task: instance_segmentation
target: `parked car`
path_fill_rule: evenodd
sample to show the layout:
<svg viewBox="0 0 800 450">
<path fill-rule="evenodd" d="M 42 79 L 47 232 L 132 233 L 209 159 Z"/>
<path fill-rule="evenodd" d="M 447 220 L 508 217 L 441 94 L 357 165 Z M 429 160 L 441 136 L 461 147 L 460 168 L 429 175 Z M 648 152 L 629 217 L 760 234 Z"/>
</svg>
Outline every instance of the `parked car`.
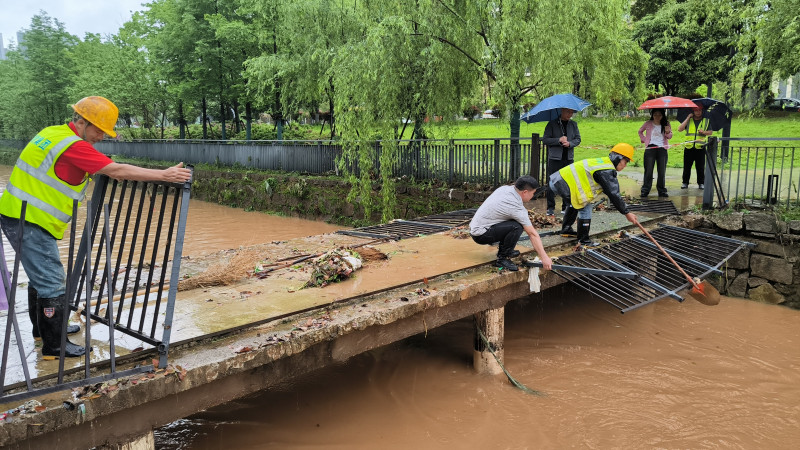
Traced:
<svg viewBox="0 0 800 450">
<path fill-rule="evenodd" d="M 775 110 L 789 111 L 796 112 L 800 112 L 800 100 L 793 98 L 776 98 L 769 106 L 768 104 L 768 109 Z"/>
</svg>

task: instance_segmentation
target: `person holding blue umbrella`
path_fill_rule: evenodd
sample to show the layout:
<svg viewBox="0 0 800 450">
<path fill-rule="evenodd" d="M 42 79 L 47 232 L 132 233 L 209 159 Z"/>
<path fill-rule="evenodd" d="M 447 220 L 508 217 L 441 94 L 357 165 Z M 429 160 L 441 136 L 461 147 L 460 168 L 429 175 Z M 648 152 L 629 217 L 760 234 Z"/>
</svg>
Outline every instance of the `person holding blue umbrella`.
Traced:
<svg viewBox="0 0 800 450">
<path fill-rule="evenodd" d="M 547 169 L 547 177 L 563 168 L 568 166 L 574 162 L 574 148 L 580 144 L 581 138 L 577 123 L 571 119 L 575 111 L 568 108 L 562 108 L 560 116 L 547 124 L 545 128 L 542 140 L 548 147 Z M 547 216 L 553 216 L 556 204 L 555 200 L 555 196 L 552 191 L 548 189 L 546 194 L 547 208 Z M 567 206 L 567 202 L 562 199 L 561 211 L 563 212 Z"/>
<path fill-rule="evenodd" d="M 580 144 L 581 138 L 577 123 L 570 119 L 576 111 L 581 111 L 592 104 L 572 94 L 567 93 L 554 95 L 544 99 L 528 112 L 522 115 L 521 119 L 527 123 L 548 121 L 543 134 L 542 141 L 548 147 L 548 154 L 546 171 L 547 177 L 574 162 L 574 148 Z M 555 195 L 548 189 L 546 194 L 547 202 L 547 216 L 553 216 L 555 208 Z M 567 208 L 567 201 L 562 201 L 562 212 Z"/>
</svg>

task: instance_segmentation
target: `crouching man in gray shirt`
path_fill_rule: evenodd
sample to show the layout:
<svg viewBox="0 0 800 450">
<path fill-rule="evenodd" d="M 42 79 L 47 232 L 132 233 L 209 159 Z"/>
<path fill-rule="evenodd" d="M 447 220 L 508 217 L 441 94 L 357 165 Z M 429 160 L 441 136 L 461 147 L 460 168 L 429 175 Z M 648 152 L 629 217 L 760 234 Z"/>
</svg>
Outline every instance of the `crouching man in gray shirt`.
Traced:
<svg viewBox="0 0 800 450">
<path fill-rule="evenodd" d="M 545 251 L 539 235 L 532 224 L 523 203 L 531 200 L 540 184 L 533 176 L 525 175 L 516 180 L 514 185 L 502 186 L 495 190 L 483 203 L 478 209 L 470 223 L 470 233 L 473 240 L 477 243 L 483 245 L 499 244 L 497 259 L 494 266 L 517 272 L 518 266 L 509 259 L 521 254 L 515 248 L 523 230 L 527 233 L 533 246 L 540 258 L 545 269 L 551 269 L 552 261 Z"/>
</svg>

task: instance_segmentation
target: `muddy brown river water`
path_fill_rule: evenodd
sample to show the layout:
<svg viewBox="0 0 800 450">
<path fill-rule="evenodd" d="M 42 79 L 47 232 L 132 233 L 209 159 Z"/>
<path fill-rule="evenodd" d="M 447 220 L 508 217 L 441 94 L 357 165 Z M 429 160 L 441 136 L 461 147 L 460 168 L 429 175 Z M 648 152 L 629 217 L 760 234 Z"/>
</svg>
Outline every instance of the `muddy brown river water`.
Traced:
<svg viewBox="0 0 800 450">
<path fill-rule="evenodd" d="M 213 408 L 156 430 L 157 449 L 363 449 L 688 448 L 796 449 L 800 446 L 800 311 L 725 297 L 717 307 L 706 307 L 690 300 L 682 303 L 666 299 L 621 316 L 613 307 L 566 286 L 512 302 L 506 309 L 505 367 L 522 383 L 546 394 L 539 398 L 516 389 L 503 377 L 480 376 L 472 371 L 472 321 L 463 320 L 355 357 L 341 365 L 319 371 L 272 390 Z M 197 255 L 244 245 L 329 232 L 339 227 L 326 224 L 248 212 L 193 201 L 184 255 Z M 0 168 L 0 186 L 5 184 L 10 168 Z M 434 254 L 431 258 L 453 258 L 446 254 Z"/>
<path fill-rule="evenodd" d="M 219 406 L 159 429 L 156 435 L 158 449 L 311 449 L 381 449 L 698 448 L 794 449 L 800 440 L 800 311 L 724 297 L 717 307 L 706 307 L 691 300 L 681 303 L 667 299 L 624 315 L 607 305 L 567 286 L 513 302 L 506 309 L 506 367 L 519 382 L 547 394 L 543 397 L 531 396 L 512 386 L 504 377 L 479 376 L 472 371 L 472 322 L 466 319 L 354 358 L 340 366 L 322 370 L 274 390 Z"/>
</svg>

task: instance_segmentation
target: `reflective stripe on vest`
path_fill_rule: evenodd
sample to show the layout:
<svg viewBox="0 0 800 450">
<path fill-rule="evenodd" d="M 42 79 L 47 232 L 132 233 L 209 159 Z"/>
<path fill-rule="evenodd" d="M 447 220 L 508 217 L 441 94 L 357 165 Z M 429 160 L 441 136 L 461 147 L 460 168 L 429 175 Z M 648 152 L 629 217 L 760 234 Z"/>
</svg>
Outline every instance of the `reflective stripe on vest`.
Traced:
<svg viewBox="0 0 800 450">
<path fill-rule="evenodd" d="M 577 162 L 559 170 L 561 176 L 568 185 L 570 189 L 571 203 L 574 208 L 580 209 L 592 202 L 596 195 L 602 192 L 602 188 L 593 178 L 593 173 L 599 170 L 603 170 L 616 169 L 608 157 L 594 158 Z"/>
<path fill-rule="evenodd" d="M 694 118 L 691 118 L 687 126 L 686 131 L 686 135 L 689 140 L 696 141 L 702 141 L 700 142 L 693 142 L 685 144 L 685 148 L 691 148 L 700 147 L 705 144 L 706 136 L 702 135 L 698 135 L 698 131 L 702 130 L 705 131 L 708 129 L 708 119 L 704 118 L 700 120 L 699 126 L 696 126 Z"/>
<path fill-rule="evenodd" d="M 88 176 L 78 185 L 72 185 L 58 178 L 55 172 L 55 161 L 74 143 L 81 140 L 66 124 L 45 128 L 26 145 L 13 169 L 4 193 L 0 198 L 0 214 L 19 219 L 22 202 L 27 200 L 26 222 L 34 223 L 45 229 L 58 239 L 62 238 L 68 224 L 72 217 L 73 201 L 80 201 L 84 198 Z"/>
</svg>

